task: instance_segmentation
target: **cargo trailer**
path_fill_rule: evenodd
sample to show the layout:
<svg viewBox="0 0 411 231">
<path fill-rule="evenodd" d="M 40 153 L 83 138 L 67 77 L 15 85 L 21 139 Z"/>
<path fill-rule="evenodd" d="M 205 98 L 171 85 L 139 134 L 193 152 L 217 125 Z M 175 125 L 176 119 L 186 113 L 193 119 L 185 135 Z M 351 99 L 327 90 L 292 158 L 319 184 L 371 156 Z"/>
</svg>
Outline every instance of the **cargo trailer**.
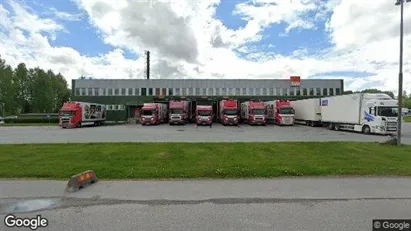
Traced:
<svg viewBox="0 0 411 231">
<path fill-rule="evenodd" d="M 70 101 L 64 103 L 62 107 L 59 111 L 59 126 L 63 128 L 78 128 L 84 126 L 90 125 L 99 126 L 104 124 L 106 120 L 106 116 L 107 112 L 106 109 L 106 105 L 99 104 L 95 103 L 85 102 L 80 102 Z"/>
<path fill-rule="evenodd" d="M 321 125 L 321 99 L 319 98 L 311 98 L 309 99 L 305 99 L 293 101 L 290 102 L 290 105 L 293 107 L 295 115 L 294 114 L 295 122 L 295 123 L 308 125 L 309 126 L 316 126 Z"/>
<path fill-rule="evenodd" d="M 385 94 L 361 93 L 356 94 L 333 96 L 321 98 L 321 122 L 331 130 L 347 130 L 365 133 L 366 134 L 372 133 L 377 134 L 391 134 L 397 132 L 398 101 Z"/>
</svg>

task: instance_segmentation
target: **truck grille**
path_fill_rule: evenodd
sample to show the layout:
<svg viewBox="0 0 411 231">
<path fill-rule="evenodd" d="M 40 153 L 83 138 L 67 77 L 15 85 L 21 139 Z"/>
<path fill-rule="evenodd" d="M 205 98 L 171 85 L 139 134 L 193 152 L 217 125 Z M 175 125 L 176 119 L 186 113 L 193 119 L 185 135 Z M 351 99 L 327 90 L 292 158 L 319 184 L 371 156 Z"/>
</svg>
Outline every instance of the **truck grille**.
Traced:
<svg viewBox="0 0 411 231">
<path fill-rule="evenodd" d="M 397 131 L 397 124 L 398 126 L 397 122 L 387 122 L 387 131 Z"/>
<path fill-rule="evenodd" d="M 61 126 L 63 127 L 67 127 L 69 124 L 69 120 L 61 120 Z"/>
<path fill-rule="evenodd" d="M 179 120 L 181 118 L 179 117 L 173 117 L 170 119 L 175 120 Z"/>
</svg>

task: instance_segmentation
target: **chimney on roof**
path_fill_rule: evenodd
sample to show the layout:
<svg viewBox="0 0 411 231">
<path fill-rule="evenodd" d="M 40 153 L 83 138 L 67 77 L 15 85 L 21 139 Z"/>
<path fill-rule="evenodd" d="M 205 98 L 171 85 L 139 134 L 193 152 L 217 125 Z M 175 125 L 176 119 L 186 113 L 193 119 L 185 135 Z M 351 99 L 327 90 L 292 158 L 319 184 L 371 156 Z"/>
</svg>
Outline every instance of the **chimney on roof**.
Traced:
<svg viewBox="0 0 411 231">
<path fill-rule="evenodd" d="M 150 51 L 146 51 L 146 79 L 150 79 Z"/>
</svg>

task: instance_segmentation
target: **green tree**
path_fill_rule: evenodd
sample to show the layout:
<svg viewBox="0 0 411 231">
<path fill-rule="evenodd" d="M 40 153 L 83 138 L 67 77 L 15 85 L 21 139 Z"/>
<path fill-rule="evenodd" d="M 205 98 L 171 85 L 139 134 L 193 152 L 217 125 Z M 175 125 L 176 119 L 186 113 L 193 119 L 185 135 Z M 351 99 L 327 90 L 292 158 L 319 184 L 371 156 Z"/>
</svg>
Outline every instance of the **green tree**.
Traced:
<svg viewBox="0 0 411 231">
<path fill-rule="evenodd" d="M 350 90 L 346 91 L 343 92 L 344 95 L 349 94 L 353 94 L 354 92 Z"/>
<path fill-rule="evenodd" d="M 51 79 L 52 85 L 53 105 L 52 112 L 56 112 L 60 109 L 64 102 L 68 101 L 70 97 L 70 91 L 69 91 L 67 82 L 63 76 L 60 73 L 56 75 L 50 70 L 47 73 Z"/>
<path fill-rule="evenodd" d="M 50 69 L 46 72 L 39 67 L 28 69 L 24 63 L 20 63 L 14 70 L 0 57 L 0 102 L 1 116 L 5 112 L 6 115 L 18 114 L 32 112 L 48 113 L 53 112 L 57 112 L 61 107 L 64 102 L 69 100 L 71 92 L 63 75 L 53 73 Z M 3 102 L 6 107 L 2 108 Z"/>
<path fill-rule="evenodd" d="M 388 95 L 393 98 L 395 98 L 395 96 L 393 92 L 389 91 L 383 91 L 376 89 L 365 89 L 360 92 L 362 93 L 384 93 Z"/>
<path fill-rule="evenodd" d="M 33 81 L 31 86 L 32 102 L 33 109 L 35 112 L 44 113 L 48 113 L 53 112 L 53 94 L 51 78 L 49 76 L 45 71 L 37 67 L 37 68 L 34 69 Z"/>
<path fill-rule="evenodd" d="M 2 105 L 2 115 L 4 114 L 5 116 L 14 114 L 16 113 L 16 109 L 18 105 L 16 104 L 17 102 L 15 99 L 15 95 L 16 85 L 13 80 L 13 70 L 10 65 L 6 65 L 5 61 L 0 57 L 0 101 Z M 4 109 L 3 107 L 4 104 Z"/>
<path fill-rule="evenodd" d="M 29 109 L 29 96 L 30 98 L 29 92 L 30 94 L 29 89 L 30 85 L 28 71 L 25 64 L 24 63 L 20 63 L 17 67 L 14 72 L 14 81 L 16 84 L 16 88 L 15 95 L 17 102 L 20 107 L 19 113 L 27 113 Z"/>
</svg>

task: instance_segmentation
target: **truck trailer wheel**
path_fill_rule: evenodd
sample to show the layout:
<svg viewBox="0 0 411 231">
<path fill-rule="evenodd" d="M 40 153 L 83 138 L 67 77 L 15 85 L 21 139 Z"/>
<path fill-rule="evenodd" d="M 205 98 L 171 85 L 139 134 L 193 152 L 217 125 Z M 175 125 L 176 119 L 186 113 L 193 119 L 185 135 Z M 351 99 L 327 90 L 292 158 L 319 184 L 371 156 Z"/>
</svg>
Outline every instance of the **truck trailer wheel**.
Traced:
<svg viewBox="0 0 411 231">
<path fill-rule="evenodd" d="M 340 124 L 335 124 L 334 126 L 334 130 L 339 131 L 340 129 Z"/>
<path fill-rule="evenodd" d="M 362 132 L 365 134 L 370 134 L 371 132 L 370 127 L 368 125 L 364 125 L 362 129 Z"/>
<path fill-rule="evenodd" d="M 330 123 L 329 125 L 328 123 L 328 129 L 330 130 L 334 130 L 334 124 Z"/>
</svg>

